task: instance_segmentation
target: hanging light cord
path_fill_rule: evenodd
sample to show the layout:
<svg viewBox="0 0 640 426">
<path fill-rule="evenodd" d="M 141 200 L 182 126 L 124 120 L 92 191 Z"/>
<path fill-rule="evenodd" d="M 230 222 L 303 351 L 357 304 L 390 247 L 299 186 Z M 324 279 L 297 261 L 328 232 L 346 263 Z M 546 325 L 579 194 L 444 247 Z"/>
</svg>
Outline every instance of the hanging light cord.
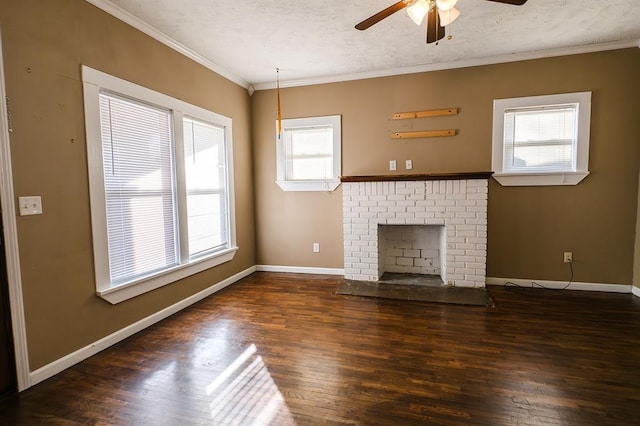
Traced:
<svg viewBox="0 0 640 426">
<path fill-rule="evenodd" d="M 282 134 L 282 117 L 281 113 L 280 94 L 279 73 L 279 68 L 276 68 L 277 74 L 277 124 L 278 139 L 280 139 Z"/>
</svg>

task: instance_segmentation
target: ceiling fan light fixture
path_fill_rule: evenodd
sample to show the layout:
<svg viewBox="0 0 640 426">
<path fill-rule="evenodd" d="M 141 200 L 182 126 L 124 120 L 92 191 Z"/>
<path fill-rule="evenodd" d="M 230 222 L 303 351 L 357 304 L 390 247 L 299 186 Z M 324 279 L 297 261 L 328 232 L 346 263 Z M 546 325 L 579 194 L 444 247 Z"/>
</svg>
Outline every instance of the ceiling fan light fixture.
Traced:
<svg viewBox="0 0 640 426">
<path fill-rule="evenodd" d="M 424 18 L 428 12 L 431 5 L 429 0 L 417 0 L 407 6 L 406 10 L 408 15 L 413 21 L 416 25 L 420 26 Z"/>
<path fill-rule="evenodd" d="M 438 12 L 440 17 L 440 23 L 442 26 L 446 26 L 450 24 L 456 20 L 460 15 L 460 11 L 454 7 L 451 7 L 453 8 L 447 10 L 439 9 L 438 8 Z"/>
<path fill-rule="evenodd" d="M 439 10 L 442 11 L 447 11 L 451 9 L 456 5 L 457 1 L 458 0 L 436 0 L 436 4 Z"/>
</svg>

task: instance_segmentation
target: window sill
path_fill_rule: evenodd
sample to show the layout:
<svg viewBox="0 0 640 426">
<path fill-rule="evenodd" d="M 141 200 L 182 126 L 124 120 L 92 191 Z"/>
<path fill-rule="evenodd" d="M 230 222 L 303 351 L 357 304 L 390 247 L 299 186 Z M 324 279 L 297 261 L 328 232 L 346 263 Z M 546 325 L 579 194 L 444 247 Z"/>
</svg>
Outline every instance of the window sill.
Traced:
<svg viewBox="0 0 640 426">
<path fill-rule="evenodd" d="M 551 186 L 572 185 L 576 185 L 584 179 L 589 174 L 588 170 L 583 172 L 546 173 L 520 173 L 516 174 L 506 173 L 496 173 L 492 176 L 503 186 Z"/>
<path fill-rule="evenodd" d="M 310 191 L 327 192 L 334 191 L 340 184 L 340 179 L 332 179 L 330 180 L 308 181 L 287 181 L 277 180 L 276 183 L 283 191 Z"/>
<path fill-rule="evenodd" d="M 239 247 L 234 247 L 226 249 L 211 256 L 191 263 L 187 265 L 181 265 L 149 278 L 144 279 L 97 291 L 97 295 L 112 304 L 116 304 L 171 283 L 181 279 L 232 260 Z"/>
</svg>

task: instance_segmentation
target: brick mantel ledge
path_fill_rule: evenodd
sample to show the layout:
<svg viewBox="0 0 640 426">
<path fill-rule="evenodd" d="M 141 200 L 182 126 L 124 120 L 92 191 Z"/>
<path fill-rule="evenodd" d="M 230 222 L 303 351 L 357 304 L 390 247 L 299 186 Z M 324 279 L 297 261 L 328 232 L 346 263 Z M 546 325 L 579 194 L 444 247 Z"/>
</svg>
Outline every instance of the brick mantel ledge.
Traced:
<svg viewBox="0 0 640 426">
<path fill-rule="evenodd" d="M 418 181 L 441 180 L 459 180 L 482 179 L 489 179 L 494 172 L 490 171 L 486 171 L 484 172 L 470 172 L 448 173 L 419 174 L 401 175 L 377 175 L 355 176 L 341 176 L 340 178 L 341 182 L 371 182 L 394 181 Z"/>
</svg>

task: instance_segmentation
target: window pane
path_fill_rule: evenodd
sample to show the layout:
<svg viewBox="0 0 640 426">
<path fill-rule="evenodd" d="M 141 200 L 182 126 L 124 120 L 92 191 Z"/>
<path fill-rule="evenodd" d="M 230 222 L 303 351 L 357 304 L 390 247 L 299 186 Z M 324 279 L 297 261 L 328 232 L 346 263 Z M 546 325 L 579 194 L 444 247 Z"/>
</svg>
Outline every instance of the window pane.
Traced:
<svg viewBox="0 0 640 426">
<path fill-rule="evenodd" d="M 189 244 L 189 255 L 193 256 L 216 248 L 225 247 L 228 243 L 228 233 L 226 203 L 225 137 L 224 128 L 189 119 L 184 119 L 184 128 L 185 173 L 187 196 L 187 207 Z"/>
<path fill-rule="evenodd" d="M 288 129 L 285 130 L 286 156 L 287 160 L 286 165 L 286 180 L 324 180 L 333 178 L 333 128 L 330 126 L 323 127 Z"/>
<path fill-rule="evenodd" d="M 573 171 L 575 167 L 575 155 L 577 132 L 577 105 L 560 105 L 545 107 L 509 110 L 505 110 L 504 131 L 504 171 Z"/>
<path fill-rule="evenodd" d="M 112 285 L 121 284 L 177 264 L 174 205 L 171 124 L 169 112 L 102 93 L 100 97 L 101 131 L 102 142 L 110 276 Z"/>
</svg>

